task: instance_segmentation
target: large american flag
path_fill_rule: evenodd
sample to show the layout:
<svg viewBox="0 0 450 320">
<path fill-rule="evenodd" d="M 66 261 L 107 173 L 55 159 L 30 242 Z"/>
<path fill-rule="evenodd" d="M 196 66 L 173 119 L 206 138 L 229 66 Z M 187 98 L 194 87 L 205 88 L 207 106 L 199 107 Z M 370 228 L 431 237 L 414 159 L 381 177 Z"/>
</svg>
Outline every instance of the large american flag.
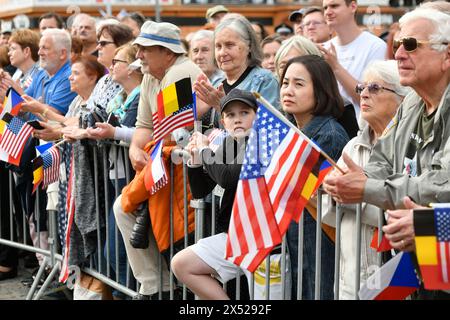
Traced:
<svg viewBox="0 0 450 320">
<path fill-rule="evenodd" d="M 60 161 L 60 152 L 58 147 L 53 146 L 41 155 L 43 159 L 43 167 L 44 171 L 43 186 L 44 190 L 49 184 L 58 181 L 59 177 Z"/>
<path fill-rule="evenodd" d="M 2 149 L 12 157 L 17 159 L 21 154 L 26 142 L 31 135 L 34 130 L 30 125 L 18 118 L 13 116 L 7 112 L 3 117 L 3 119 L 7 124 L 1 137 L 0 148 Z"/>
<path fill-rule="evenodd" d="M 446 207 L 447 208 L 435 208 L 435 222 L 437 241 L 437 249 L 439 270 L 440 270 L 442 277 L 442 281 L 449 284 L 450 268 L 450 208 Z"/>
<path fill-rule="evenodd" d="M 168 134 L 172 132 L 176 129 L 188 126 L 193 125 L 195 120 L 194 111 L 195 113 L 195 108 L 193 104 L 191 104 L 181 108 L 169 116 L 160 119 L 157 111 L 153 113 L 152 117 L 153 127 L 153 138 L 156 142 L 163 138 Z"/>
<path fill-rule="evenodd" d="M 302 189 L 313 167 L 319 158 L 320 152 L 318 148 L 305 137 L 281 119 L 281 115 L 272 107 L 259 104 L 256 118 L 249 139 L 237 189 L 228 232 L 226 252 L 226 258 L 241 266 L 253 272 L 275 245 L 279 244 L 292 219 L 294 212 L 303 210 L 301 203 L 301 197 Z"/>
</svg>

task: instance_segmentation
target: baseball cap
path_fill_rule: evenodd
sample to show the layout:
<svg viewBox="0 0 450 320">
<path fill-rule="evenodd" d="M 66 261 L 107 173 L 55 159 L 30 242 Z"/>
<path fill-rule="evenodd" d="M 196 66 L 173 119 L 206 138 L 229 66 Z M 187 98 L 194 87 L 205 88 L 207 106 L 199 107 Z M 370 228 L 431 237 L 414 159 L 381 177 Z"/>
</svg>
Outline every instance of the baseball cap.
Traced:
<svg viewBox="0 0 450 320">
<path fill-rule="evenodd" d="M 305 9 L 304 8 L 300 8 L 302 9 L 299 9 L 295 11 L 291 12 L 291 14 L 290 14 L 288 19 L 290 20 L 288 21 L 294 22 L 298 17 L 299 16 L 303 16 L 304 14 Z"/>
<path fill-rule="evenodd" d="M 206 15 L 206 19 L 208 20 L 214 16 L 216 14 L 221 12 L 225 12 L 228 13 L 229 11 L 225 6 L 221 5 L 217 5 L 217 6 L 212 7 L 207 10 Z"/>
<path fill-rule="evenodd" d="M 244 91 L 237 88 L 233 88 L 227 95 L 221 99 L 220 106 L 221 114 L 227 106 L 232 102 L 237 101 L 243 102 L 251 108 L 256 112 L 258 107 L 256 99 L 252 93 L 248 91 Z"/>
</svg>

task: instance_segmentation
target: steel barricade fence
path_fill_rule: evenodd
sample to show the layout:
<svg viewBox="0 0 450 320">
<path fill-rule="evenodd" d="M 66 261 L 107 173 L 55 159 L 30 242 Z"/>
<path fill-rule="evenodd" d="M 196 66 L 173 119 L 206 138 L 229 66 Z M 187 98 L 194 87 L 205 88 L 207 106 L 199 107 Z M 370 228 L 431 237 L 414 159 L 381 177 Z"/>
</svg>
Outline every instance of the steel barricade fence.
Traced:
<svg viewBox="0 0 450 320">
<path fill-rule="evenodd" d="M 109 155 L 105 146 L 107 144 L 103 143 L 92 147 L 94 166 L 95 210 L 97 228 L 96 251 L 81 268 L 83 272 L 97 279 L 126 296 L 133 297 L 139 293 L 139 283 L 134 279 L 128 257 L 124 262 L 119 259 L 119 241 L 120 233 L 116 222 L 112 228 L 111 213 L 114 201 L 120 195 L 122 186 L 119 182 L 119 167 L 121 162 L 126 186 L 132 179 L 127 146 L 108 143 Z M 5 239 L 0 232 L 0 243 L 46 256 L 26 299 L 40 299 L 59 270 L 62 257 L 57 251 L 58 230 L 55 211 L 49 211 L 49 249 L 43 249 L 26 244 L 25 235 L 21 242 L 14 241 L 14 219 L 19 220 L 22 216 L 22 229 L 26 230 L 27 219 L 25 214 L 17 215 L 11 205 L 9 215 L 9 225 L 10 239 Z M 279 261 L 281 277 L 279 281 L 281 288 L 280 299 L 302 299 L 302 289 L 305 283 L 303 269 L 305 259 L 303 252 L 305 240 L 304 227 L 305 211 L 301 216 L 297 229 L 298 243 L 298 256 L 290 256 L 285 235 L 280 248 L 281 257 Z M 195 220 L 194 243 L 205 237 L 206 217 L 210 215 L 210 234 L 214 236 L 216 221 L 216 206 L 217 198 L 214 192 L 210 198 L 210 207 L 206 206 L 205 199 L 194 199 L 188 204 L 187 177 L 187 166 L 183 160 L 184 228 L 183 248 L 193 244 L 188 242 L 188 205 L 195 209 Z M 323 212 L 322 191 L 318 190 L 317 202 L 315 252 L 314 299 L 321 299 L 322 266 L 322 230 L 321 225 Z M 339 299 L 341 242 L 341 234 L 342 212 L 339 204 L 336 208 L 336 233 L 334 259 L 334 276 L 333 293 L 334 299 Z M 356 208 L 356 236 L 355 287 L 354 298 L 358 300 L 358 293 L 361 282 L 361 203 Z M 273 267 L 270 256 L 262 264 L 265 299 L 271 299 Z M 169 262 L 175 253 L 174 242 L 173 192 L 172 188 L 169 217 L 170 235 L 170 244 L 168 250 Z M 163 257 L 160 253 L 158 257 L 158 298 L 163 299 Z M 297 265 L 296 292 L 289 293 L 293 279 L 286 271 L 291 263 L 292 259 L 296 259 Z M 171 269 L 169 267 L 169 299 L 176 299 L 175 292 L 180 286 L 177 282 Z M 255 299 L 255 289 L 257 282 L 254 274 L 248 278 L 250 299 Z M 51 267 L 51 270 L 39 292 L 35 294 L 38 287 L 38 280 L 43 276 L 45 267 Z M 36 207 L 38 242 L 40 244 L 40 232 L 42 228 L 39 217 L 39 199 L 35 203 Z M 242 296 L 240 289 L 240 276 L 237 275 L 235 297 L 238 301 Z M 383 212 L 380 208 L 379 219 L 379 243 L 381 240 L 381 228 L 383 221 Z M 187 286 L 181 285 L 183 299 L 189 299 Z M 169 176 L 173 188 L 174 165 L 171 161 Z M 186 158 L 186 153 L 179 149 L 174 151 L 179 158 Z M 10 172 L 9 187 L 13 188 L 13 176 Z M 381 257 L 379 253 L 377 265 L 381 265 Z M 9 198 L 12 204 L 13 197 L 11 192 Z M 112 155 L 111 163 L 106 159 Z M 222 285 L 227 290 L 227 282 Z M 101 199 L 105 202 L 101 206 Z M 46 192 L 39 189 L 37 192 Z M 257 285 L 261 287 L 260 280 Z M 103 227 L 101 220 L 105 222 Z M 101 197 L 100 192 L 104 193 Z"/>
</svg>

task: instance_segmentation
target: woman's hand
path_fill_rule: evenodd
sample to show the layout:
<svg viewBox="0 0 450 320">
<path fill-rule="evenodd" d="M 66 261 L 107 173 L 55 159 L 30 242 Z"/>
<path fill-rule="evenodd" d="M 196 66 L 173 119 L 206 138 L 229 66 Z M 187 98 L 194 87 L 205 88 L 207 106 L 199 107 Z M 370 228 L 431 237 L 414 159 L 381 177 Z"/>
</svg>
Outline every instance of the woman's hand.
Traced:
<svg viewBox="0 0 450 320">
<path fill-rule="evenodd" d="M 63 123 L 63 125 L 68 127 L 73 126 L 78 126 L 79 124 L 79 116 L 75 116 L 73 117 L 67 118 Z"/>
<path fill-rule="evenodd" d="M 216 108 L 218 111 L 220 107 L 220 102 L 221 98 L 225 96 L 225 94 L 222 83 L 217 89 L 212 86 L 208 78 L 204 74 L 200 74 L 194 83 L 193 88 L 198 98 L 210 106 Z"/>
<path fill-rule="evenodd" d="M 104 139 L 113 139 L 115 134 L 115 127 L 107 123 L 99 123 L 99 122 L 95 124 L 97 128 L 87 128 L 87 132 L 89 135 L 91 139 L 95 139 L 99 140 Z"/>
<path fill-rule="evenodd" d="M 89 138 L 89 135 L 86 129 L 83 129 L 76 126 L 71 126 L 69 127 L 65 127 L 61 130 L 64 139 L 71 143 L 75 142 L 75 141 L 87 138 Z"/>
</svg>

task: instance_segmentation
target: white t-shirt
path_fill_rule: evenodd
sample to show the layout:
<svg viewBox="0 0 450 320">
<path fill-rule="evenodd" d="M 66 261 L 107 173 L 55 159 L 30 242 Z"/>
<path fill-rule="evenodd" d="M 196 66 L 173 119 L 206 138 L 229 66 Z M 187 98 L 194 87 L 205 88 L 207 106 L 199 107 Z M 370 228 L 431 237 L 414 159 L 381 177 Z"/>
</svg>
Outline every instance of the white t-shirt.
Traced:
<svg viewBox="0 0 450 320">
<path fill-rule="evenodd" d="M 367 65 L 374 60 L 385 60 L 385 58 L 387 47 L 385 41 L 366 31 L 363 31 L 358 37 L 348 44 L 343 46 L 339 45 L 337 37 L 333 38 L 324 44 L 325 48 L 330 48 L 330 41 L 332 42 L 336 50 L 337 58 L 342 67 L 348 71 L 352 76 L 354 78 L 358 80 L 362 80 L 362 74 Z M 347 94 L 341 84 L 339 82 L 339 90 L 344 100 L 345 105 L 352 103 L 355 108 L 356 117 L 358 120 L 360 111 L 359 105 L 359 101 L 354 101 L 348 93 Z"/>
</svg>

